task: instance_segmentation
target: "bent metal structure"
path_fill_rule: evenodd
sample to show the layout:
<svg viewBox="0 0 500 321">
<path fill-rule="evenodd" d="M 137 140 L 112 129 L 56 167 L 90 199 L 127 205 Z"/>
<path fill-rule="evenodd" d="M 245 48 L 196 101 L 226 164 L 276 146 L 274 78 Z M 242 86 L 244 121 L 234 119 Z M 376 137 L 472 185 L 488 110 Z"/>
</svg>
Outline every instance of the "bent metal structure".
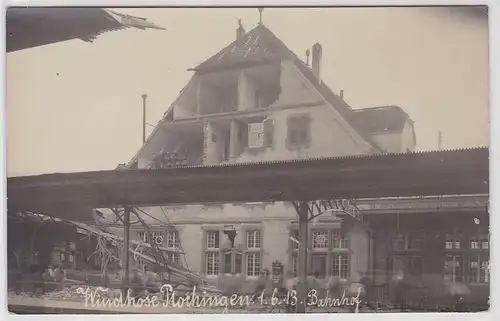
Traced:
<svg viewBox="0 0 500 321">
<path fill-rule="evenodd" d="M 124 241 L 126 247 L 130 242 L 130 217 L 135 207 L 157 205 L 216 202 L 221 203 L 267 201 L 291 201 L 297 210 L 299 225 L 299 240 L 308 240 L 308 222 L 317 216 L 330 211 L 343 218 L 346 224 L 363 224 L 363 214 L 356 205 L 355 199 L 403 196 L 426 196 L 476 194 L 489 194 L 489 152 L 486 147 L 477 149 L 332 158 L 210 166 L 191 166 L 154 170 L 127 170 L 47 175 L 9 178 L 7 186 L 9 216 L 22 211 L 42 212 L 55 217 L 77 221 L 88 221 L 92 218 L 90 209 L 97 208 L 121 208 L 121 215 L 117 215 L 125 226 Z M 307 241 L 299 244 L 299 298 L 307 298 Z M 297 312 L 305 312 L 305 304 L 298 304 Z M 130 255 L 126 250 L 125 261 L 129 263 Z"/>
<path fill-rule="evenodd" d="M 163 30 L 165 29 L 143 18 L 122 14 L 111 10 L 99 8 L 78 8 L 24 7 L 12 7 L 7 9 L 6 14 L 6 50 L 8 53 L 50 44 L 76 39 L 88 42 L 92 42 L 100 35 L 106 32 L 129 28 L 146 29 L 156 29 Z"/>
</svg>

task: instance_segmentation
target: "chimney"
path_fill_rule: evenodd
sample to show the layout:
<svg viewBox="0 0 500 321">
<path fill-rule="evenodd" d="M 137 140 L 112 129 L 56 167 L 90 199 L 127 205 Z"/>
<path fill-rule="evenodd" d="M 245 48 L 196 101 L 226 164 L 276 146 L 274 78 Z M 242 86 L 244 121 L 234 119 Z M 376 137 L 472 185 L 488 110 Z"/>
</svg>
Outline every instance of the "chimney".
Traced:
<svg viewBox="0 0 500 321">
<path fill-rule="evenodd" d="M 341 100 L 344 100 L 344 90 L 340 90 L 340 95 L 339 95 Z"/>
<path fill-rule="evenodd" d="M 312 51 L 312 71 L 318 82 L 319 83 L 321 83 L 321 73 L 322 53 L 322 46 L 318 43 L 317 43 L 313 46 Z"/>
<path fill-rule="evenodd" d="M 238 21 L 239 26 L 237 30 L 236 31 L 236 39 L 238 40 L 244 36 L 245 34 L 245 30 L 242 24 L 242 22 L 240 18 Z"/>
</svg>

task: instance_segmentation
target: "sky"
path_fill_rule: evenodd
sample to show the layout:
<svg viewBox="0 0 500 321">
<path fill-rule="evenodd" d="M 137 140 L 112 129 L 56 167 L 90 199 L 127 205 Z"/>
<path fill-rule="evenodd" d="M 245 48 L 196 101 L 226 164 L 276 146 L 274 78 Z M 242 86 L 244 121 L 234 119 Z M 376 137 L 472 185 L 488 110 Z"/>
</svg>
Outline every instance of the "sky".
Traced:
<svg viewBox="0 0 500 321">
<path fill-rule="evenodd" d="M 168 30 L 128 30 L 106 33 L 91 44 L 75 40 L 7 54 L 6 67 L 7 98 L 6 111 L 7 176 L 37 175 L 45 173 L 108 170 L 130 160 L 142 145 L 142 94 L 148 94 L 147 122 L 153 126 L 157 123 L 192 75 L 187 69 L 194 67 L 217 52 L 235 39 L 239 18 L 247 31 L 258 25 L 259 11 L 253 8 L 211 9 L 122 8 L 117 11 L 147 18 Z M 318 41 L 323 45 L 323 79 L 335 93 L 344 90 L 345 100 L 355 109 L 376 106 L 397 105 L 403 108 L 415 122 L 418 150 L 434 150 L 438 148 L 438 132 L 442 131 L 442 149 L 451 149 L 487 146 L 489 142 L 488 20 L 481 13 L 445 8 L 342 8 L 304 9 L 266 8 L 263 14 L 263 22 L 293 51 L 305 60 L 305 51 Z"/>
</svg>

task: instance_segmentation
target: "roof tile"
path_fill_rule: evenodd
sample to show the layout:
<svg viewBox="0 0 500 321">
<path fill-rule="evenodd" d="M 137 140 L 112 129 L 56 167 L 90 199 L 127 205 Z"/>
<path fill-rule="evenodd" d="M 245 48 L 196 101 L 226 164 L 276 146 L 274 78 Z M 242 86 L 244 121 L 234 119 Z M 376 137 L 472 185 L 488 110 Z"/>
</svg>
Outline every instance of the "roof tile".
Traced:
<svg viewBox="0 0 500 321">
<path fill-rule="evenodd" d="M 289 58 L 294 54 L 266 27 L 261 23 L 257 27 L 248 32 L 242 37 L 236 40 L 213 56 L 194 68 L 193 70 L 204 72 L 237 65 L 251 63 L 266 62 L 278 59 Z"/>
</svg>

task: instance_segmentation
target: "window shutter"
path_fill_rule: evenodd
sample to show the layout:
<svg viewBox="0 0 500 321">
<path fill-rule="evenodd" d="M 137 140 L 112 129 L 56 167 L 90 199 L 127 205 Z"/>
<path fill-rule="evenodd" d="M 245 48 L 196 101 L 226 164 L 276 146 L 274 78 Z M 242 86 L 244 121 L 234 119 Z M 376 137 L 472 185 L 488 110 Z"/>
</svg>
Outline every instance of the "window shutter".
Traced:
<svg viewBox="0 0 500 321">
<path fill-rule="evenodd" d="M 242 254 L 240 253 L 235 253 L 235 273 L 237 274 L 241 274 L 242 272 Z"/>
<path fill-rule="evenodd" d="M 248 147 L 256 148 L 257 147 L 262 147 L 263 145 L 264 124 L 262 123 L 252 123 L 248 125 Z"/>
<path fill-rule="evenodd" d="M 264 124 L 264 146 L 267 147 L 271 147 L 273 146 L 274 134 L 274 119 L 270 118 L 268 118 L 264 121 L 263 126 Z"/>
<path fill-rule="evenodd" d="M 246 124 L 242 125 L 244 126 L 239 126 L 239 138 L 241 146 L 244 148 L 248 147 L 248 125 Z"/>
<path fill-rule="evenodd" d="M 255 109 L 259 109 L 261 106 L 261 96 L 259 91 L 255 91 L 254 96 L 254 107 Z"/>
</svg>

